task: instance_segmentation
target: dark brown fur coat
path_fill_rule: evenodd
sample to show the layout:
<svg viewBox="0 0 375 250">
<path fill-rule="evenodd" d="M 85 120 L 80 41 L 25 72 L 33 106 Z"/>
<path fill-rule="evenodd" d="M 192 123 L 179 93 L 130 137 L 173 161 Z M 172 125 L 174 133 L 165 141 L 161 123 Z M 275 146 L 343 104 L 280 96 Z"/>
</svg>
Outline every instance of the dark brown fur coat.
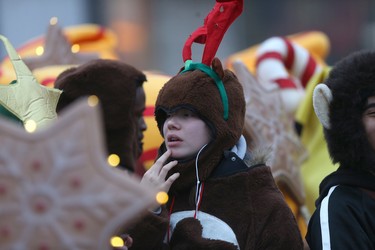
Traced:
<svg viewBox="0 0 375 250">
<path fill-rule="evenodd" d="M 201 206 L 196 220 L 192 216 L 179 221 L 172 229 L 170 240 L 166 240 L 169 220 L 177 212 L 189 211 L 192 215 L 195 208 L 194 198 L 195 194 L 195 186 L 185 190 L 175 197 L 171 196 L 167 205 L 162 208 L 161 214 L 150 213 L 129 232 L 134 241 L 132 249 L 171 249 L 175 250 L 238 249 L 244 250 L 257 249 L 303 249 L 302 239 L 293 215 L 276 185 L 269 167 L 256 161 L 251 163 L 251 167 L 243 168 L 236 173 L 229 176 L 218 176 L 208 179 L 205 183 Z M 219 233 L 234 234 L 238 245 L 226 241 L 209 238 L 213 235 L 201 236 L 206 227 L 204 213 L 214 220 L 214 232 Z M 237 158 L 235 163 L 229 164 L 244 164 L 242 160 Z M 232 156 L 220 163 L 225 165 L 227 161 L 232 161 Z M 172 206 L 172 214 L 169 212 Z"/>
</svg>

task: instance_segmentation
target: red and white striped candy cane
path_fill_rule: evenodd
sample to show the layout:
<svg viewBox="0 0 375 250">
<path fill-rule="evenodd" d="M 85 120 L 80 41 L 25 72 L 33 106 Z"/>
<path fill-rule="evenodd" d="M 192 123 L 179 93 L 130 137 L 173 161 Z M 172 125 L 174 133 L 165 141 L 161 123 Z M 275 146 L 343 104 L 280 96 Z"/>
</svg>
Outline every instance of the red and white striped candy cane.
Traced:
<svg viewBox="0 0 375 250">
<path fill-rule="evenodd" d="M 297 108 L 300 101 L 304 95 L 304 89 L 309 80 L 317 73 L 321 72 L 322 68 L 311 55 L 308 50 L 285 38 L 281 37 L 271 37 L 260 44 L 256 54 L 256 73 L 259 81 L 266 84 L 268 83 L 275 84 L 280 88 L 282 98 L 287 111 L 294 113 Z"/>
</svg>

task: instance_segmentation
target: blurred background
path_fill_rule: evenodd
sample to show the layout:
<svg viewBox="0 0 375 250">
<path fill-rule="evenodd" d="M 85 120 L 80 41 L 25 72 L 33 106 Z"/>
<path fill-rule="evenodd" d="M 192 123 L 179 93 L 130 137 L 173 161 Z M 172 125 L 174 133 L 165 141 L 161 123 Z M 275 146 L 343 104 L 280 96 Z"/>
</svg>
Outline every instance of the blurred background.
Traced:
<svg viewBox="0 0 375 250">
<path fill-rule="evenodd" d="M 33 38 L 45 34 L 51 18 L 57 16 L 59 25 L 63 28 L 86 23 L 93 23 L 105 26 L 113 30 L 117 37 L 116 51 L 122 60 L 143 70 L 155 70 L 173 75 L 183 66 L 181 51 L 186 38 L 198 27 L 202 25 L 205 17 L 214 5 L 215 0 L 63 0 L 0 0 L 0 33 L 6 36 L 16 48 Z M 370 49 L 375 47 L 375 0 L 245 0 L 244 11 L 228 30 L 216 55 L 222 59 L 236 52 L 255 45 L 272 36 L 279 35 L 286 35 L 313 30 L 318 30 L 327 34 L 331 43 L 331 48 L 327 60 L 328 64 L 334 64 L 337 60 L 351 52 L 361 49 Z M 193 60 L 200 61 L 201 50 L 200 45 L 193 45 Z M 4 49 L 0 49 L 1 59 L 5 56 Z"/>
</svg>

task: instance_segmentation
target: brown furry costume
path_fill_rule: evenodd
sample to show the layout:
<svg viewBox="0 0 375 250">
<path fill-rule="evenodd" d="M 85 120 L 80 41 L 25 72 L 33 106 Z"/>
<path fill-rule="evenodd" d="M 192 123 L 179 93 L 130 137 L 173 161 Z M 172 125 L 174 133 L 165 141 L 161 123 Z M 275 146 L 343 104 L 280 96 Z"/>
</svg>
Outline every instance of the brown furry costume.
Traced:
<svg viewBox="0 0 375 250">
<path fill-rule="evenodd" d="M 133 228 L 128 231 L 134 241 L 132 249 L 172 249 L 176 250 L 189 249 L 303 249 L 302 240 L 295 220 L 281 193 L 276 186 L 269 167 L 264 165 L 264 159 L 259 159 L 254 155 L 243 160 L 230 150 L 239 140 L 243 129 L 245 106 L 243 90 L 235 75 L 229 70 L 223 70 L 221 63 L 218 59 L 214 59 L 212 65 L 213 70 L 222 81 L 228 98 L 229 115 L 227 121 L 224 117 L 223 101 L 213 78 L 202 72 L 198 69 L 181 73 L 174 77 L 164 85 L 159 94 L 156 104 L 155 116 L 161 133 L 167 113 L 180 108 L 186 108 L 195 112 L 212 130 L 212 140 L 197 157 L 200 183 L 204 183 L 204 189 L 199 210 L 195 219 L 193 215 L 196 208 L 196 187 L 195 158 L 180 161 L 169 174 L 180 172 L 180 176 L 173 184 L 169 192 L 169 201 L 162 209 L 160 213 L 151 213 Z M 160 154 L 166 151 L 163 144 L 160 149 Z"/>
<path fill-rule="evenodd" d="M 345 60 L 340 61 L 339 66 L 333 69 L 325 83 L 332 91 L 333 98 L 329 109 L 330 121 L 332 129 L 324 129 L 325 136 L 330 155 L 334 163 L 339 163 L 341 168 L 357 168 L 366 171 L 375 171 L 374 162 L 375 164 L 375 156 L 367 138 L 362 121 L 362 112 L 368 97 L 374 95 L 375 91 L 375 76 L 374 72 L 375 68 L 375 60 L 374 53 L 357 52 L 353 54 Z"/>
<path fill-rule="evenodd" d="M 109 154 L 117 154 L 120 158 L 120 166 L 132 171 L 136 165 L 136 161 L 138 156 L 137 135 L 136 137 L 137 122 L 134 116 L 134 109 L 137 87 L 141 87 L 146 78 L 143 73 L 131 66 L 123 62 L 116 60 L 98 59 L 77 67 L 71 68 L 61 73 L 57 78 L 55 82 L 55 87 L 63 90 L 57 106 L 57 113 L 74 101 L 83 96 L 95 95 L 99 98 L 103 113 L 104 125 L 107 149 Z"/>
</svg>

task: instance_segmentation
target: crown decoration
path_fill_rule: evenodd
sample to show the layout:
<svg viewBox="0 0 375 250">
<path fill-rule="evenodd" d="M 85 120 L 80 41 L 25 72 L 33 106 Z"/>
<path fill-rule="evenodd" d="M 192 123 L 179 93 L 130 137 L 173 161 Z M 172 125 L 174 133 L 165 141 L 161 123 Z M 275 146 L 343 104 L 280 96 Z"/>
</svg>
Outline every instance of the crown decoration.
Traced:
<svg viewBox="0 0 375 250">
<path fill-rule="evenodd" d="M 14 84 L 4 85 L 0 85 L 0 104 L 22 121 L 25 125 L 28 120 L 34 121 L 40 127 L 45 125 L 57 117 L 56 110 L 56 106 L 61 93 L 61 91 L 53 88 L 49 88 L 41 85 L 35 78 L 28 67 L 25 64 L 9 41 L 5 36 L 0 35 L 0 40 L 3 42 L 17 76 L 17 80 Z"/>
<path fill-rule="evenodd" d="M 87 53 L 80 53 L 77 48 L 77 52 L 72 52 L 72 45 L 64 34 L 63 30 L 57 23 L 57 18 L 52 18 L 48 27 L 47 32 L 45 36 L 44 43 L 44 51 L 42 55 L 38 56 L 33 56 L 23 57 L 24 62 L 28 66 L 31 71 L 35 69 L 53 65 L 69 65 L 82 64 L 91 60 L 99 58 L 99 54 L 86 52 Z"/>
</svg>

